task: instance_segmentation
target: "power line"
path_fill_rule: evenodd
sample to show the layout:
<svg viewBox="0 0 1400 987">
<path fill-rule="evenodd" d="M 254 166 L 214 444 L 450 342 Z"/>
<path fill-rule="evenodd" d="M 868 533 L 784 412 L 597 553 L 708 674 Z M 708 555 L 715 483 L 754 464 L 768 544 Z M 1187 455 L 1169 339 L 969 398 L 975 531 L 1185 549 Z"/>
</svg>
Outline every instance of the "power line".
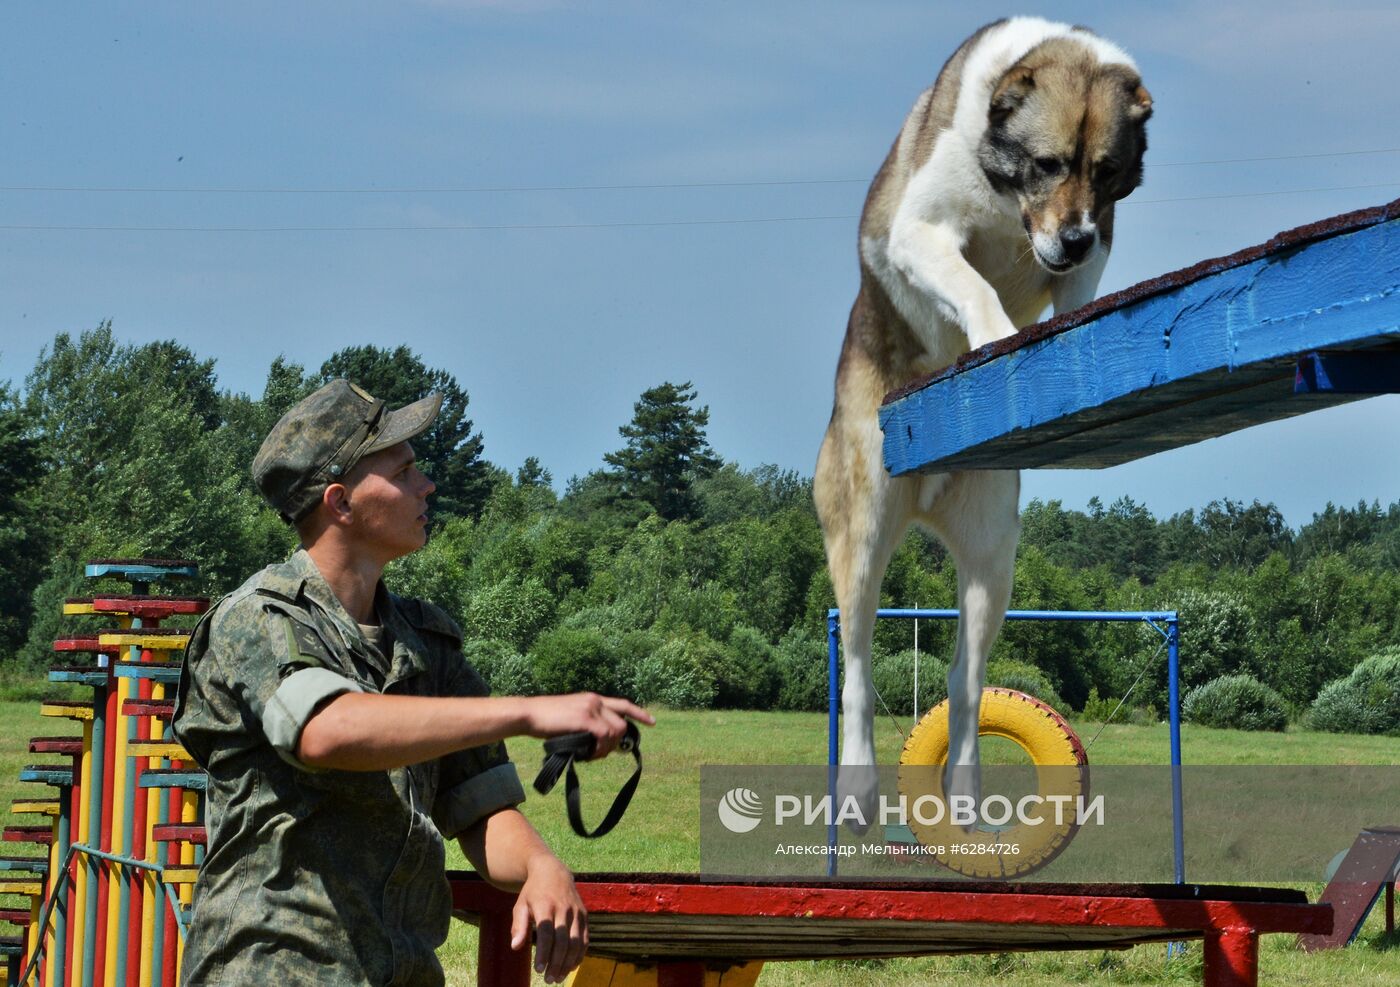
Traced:
<svg viewBox="0 0 1400 987">
<path fill-rule="evenodd" d="M 238 226 L 203 227 L 185 226 L 152 226 L 0 225 L 0 230 L 108 232 L 183 232 L 250 233 L 344 232 L 500 231 L 511 230 L 533 231 L 734 225 L 802 222 L 857 219 L 857 214 L 843 215 L 652 221 L 599 223 L 402 226 L 290 226 L 268 227 Z"/>
<path fill-rule="evenodd" d="M 14 192 L 148 193 L 257 194 L 478 194 L 590 191 L 672 190 L 688 189 L 823 185 L 847 184 L 868 182 L 869 178 L 849 179 L 801 179 L 674 183 L 518 186 L 410 187 L 184 187 L 153 187 L 23 186 L 0 186 L 0 191 Z"/>
<path fill-rule="evenodd" d="M 1240 158 L 1160 163 L 1156 162 L 1149 163 L 1147 167 L 1152 168 L 1264 162 L 1364 155 L 1400 153 L 1400 148 L 1383 148 L 1379 149 L 1354 150 L 1274 156 L 1248 157 Z"/>
<path fill-rule="evenodd" d="M 654 221 L 554 224 L 476 224 L 323 226 L 164 226 L 0 224 L 0 231 L 90 232 L 275 233 L 368 232 L 465 232 L 488 231 L 548 231 L 746 225 L 852 220 L 859 218 L 859 214 L 822 215 Z M 1398 182 L 1274 190 L 1268 191 L 1124 201 L 1120 205 L 1138 205 L 1276 196 L 1387 188 L 1400 186 Z"/>
<path fill-rule="evenodd" d="M 1400 181 L 1379 183 L 1325 187 L 1274 190 L 1246 193 L 1238 193 L 1138 200 L 1124 200 L 1120 205 L 1140 205 L 1164 203 L 1187 202 L 1226 199 L 1236 199 L 1287 195 L 1386 188 L 1400 186 Z"/>
<path fill-rule="evenodd" d="M 511 186 L 328 187 L 172 186 L 0 186 L 0 192 L 28 192 L 170 194 L 229 194 L 316 195 L 341 194 L 353 195 L 386 194 L 495 194 L 590 191 L 630 191 L 833 185 L 867 183 L 870 178 L 837 178 L 833 179 L 785 179 L 672 183 Z M 1177 162 L 1148 163 L 1148 169 L 1280 161 L 1400 153 L 1400 147 Z"/>
</svg>

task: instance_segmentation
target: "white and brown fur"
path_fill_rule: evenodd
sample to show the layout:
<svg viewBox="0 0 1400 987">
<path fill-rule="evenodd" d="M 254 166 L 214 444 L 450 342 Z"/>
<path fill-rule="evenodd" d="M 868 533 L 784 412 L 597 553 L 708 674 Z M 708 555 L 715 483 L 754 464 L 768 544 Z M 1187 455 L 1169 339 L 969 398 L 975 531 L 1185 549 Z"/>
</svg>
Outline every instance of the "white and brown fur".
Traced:
<svg viewBox="0 0 1400 987">
<path fill-rule="evenodd" d="M 884 469 L 877 411 L 886 393 L 1032 323 L 1051 302 L 1058 314 L 1092 300 L 1112 242 L 1114 204 L 1140 184 L 1146 121 L 1153 105 L 1129 56 L 1083 28 L 1017 17 L 987 25 L 962 44 L 914 106 L 869 190 L 860 224 L 861 281 L 837 367 L 834 408 L 816 466 L 815 495 L 840 614 L 845 668 L 841 794 L 855 795 L 870 820 L 877 793 L 874 764 L 870 651 L 881 582 L 891 556 L 911 522 L 927 527 L 945 543 L 957 567 L 959 622 L 949 681 L 951 743 L 944 793 L 980 796 L 977 720 L 986 661 L 1009 603 L 1019 525 L 1019 474 L 1013 471 L 975 471 L 893 478 Z"/>
</svg>

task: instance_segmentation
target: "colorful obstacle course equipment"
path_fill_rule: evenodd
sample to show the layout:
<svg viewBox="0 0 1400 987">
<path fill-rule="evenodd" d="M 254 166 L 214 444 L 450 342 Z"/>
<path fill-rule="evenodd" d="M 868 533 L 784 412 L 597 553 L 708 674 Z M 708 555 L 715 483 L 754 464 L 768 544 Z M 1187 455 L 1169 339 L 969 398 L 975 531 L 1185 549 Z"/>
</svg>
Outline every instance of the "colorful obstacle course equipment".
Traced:
<svg viewBox="0 0 1400 987">
<path fill-rule="evenodd" d="M 1261 932 L 1330 932 L 1332 919 L 1330 906 L 1308 904 L 1301 891 L 1193 885 L 1015 885 L 968 882 L 811 882 L 777 885 L 708 880 L 693 874 L 579 874 L 577 887 L 590 916 L 590 955 L 649 970 L 649 982 L 664 987 L 729 987 L 728 972 L 755 962 L 1059 949 L 1102 949 L 1189 939 L 1203 940 L 1205 987 L 1255 987 L 1258 982 L 1258 940 Z M 495 889 L 475 875 L 449 874 L 456 914 L 481 921 L 477 983 L 483 987 L 526 987 L 530 982 L 530 956 L 509 948 L 514 896 Z M 578 974 L 573 987 L 588 987 L 605 981 L 583 981 Z"/>
<path fill-rule="evenodd" d="M 1180 654 L 1179 614 L 1175 611 L 1011 611 L 1004 614 L 1007 621 L 1046 621 L 1140 623 L 1162 637 L 1156 654 L 1148 662 L 1149 667 L 1164 648 L 1166 652 L 1169 701 L 1169 739 L 1172 776 L 1174 878 L 1179 883 L 1185 883 L 1184 816 L 1181 770 L 1181 725 L 1179 676 Z M 827 613 L 828 662 L 828 765 L 834 768 L 839 762 L 840 612 L 833 607 Z M 958 611 L 949 609 L 881 608 L 876 611 L 876 618 L 911 619 L 958 619 Z M 946 750 L 939 751 L 935 736 L 937 726 L 931 725 L 925 741 L 911 754 L 906 747 L 907 763 L 928 764 L 934 756 L 946 759 Z M 1067 731 L 1065 755 L 1087 771 L 1087 750 L 1060 717 L 1058 732 Z M 914 842 L 918 835 L 906 827 L 888 827 L 887 833 L 892 842 Z M 1073 833 L 1045 848 L 1038 866 L 1046 864 L 1069 843 Z M 988 877 L 1000 874 L 986 860 L 982 869 L 972 876 Z M 837 856 L 828 854 L 827 876 L 837 874 Z M 833 824 L 828 831 L 828 843 L 834 846 L 838 829 Z M 1007 736 L 1033 755 L 1026 743 L 1014 737 Z M 1058 737 L 1048 740 L 1051 750 L 1060 746 Z M 1005 876 L 1022 877 L 1036 868 Z M 1051 774 L 1064 775 L 1063 769 L 1051 767 Z M 942 720 L 942 730 L 946 732 L 946 715 Z M 1087 776 L 1080 780 L 1087 785 Z"/>
<path fill-rule="evenodd" d="M 32 738 L 31 751 L 69 756 L 70 762 L 26 766 L 22 778 L 58 788 L 57 797 L 29 800 L 12 808 L 50 817 L 49 826 L 8 827 L 4 839 L 46 847 L 47 856 L 3 857 L 0 891 L 27 895 L 25 907 L 0 909 L 0 918 L 21 926 L 20 947 L 0 941 L 9 981 L 31 987 L 66 987 L 95 984 L 164 987 L 176 984 L 182 935 L 201 848 L 191 841 L 162 839 L 159 830 L 172 822 L 197 828 L 202 815 L 203 776 L 168 734 L 173 692 L 188 631 L 160 626 L 166 618 L 197 616 L 209 608 L 206 598 L 150 595 L 151 583 L 197 575 L 197 566 L 184 560 L 106 559 L 87 563 L 86 576 L 104 581 L 102 591 L 92 597 L 65 601 L 64 615 L 108 617 L 109 628 L 55 641 L 54 650 L 94 663 L 51 670 L 50 680 L 92 687 L 92 701 L 48 700 L 40 712 L 80 723 L 82 736 Z M 120 592 L 107 588 L 117 579 L 127 582 Z"/>
<path fill-rule="evenodd" d="M 1308 951 L 1346 946 L 1354 940 L 1384 888 L 1386 904 L 1386 933 L 1393 933 L 1395 926 L 1395 887 L 1400 880 L 1400 826 L 1373 826 L 1362 831 L 1349 850 L 1345 851 L 1319 901 L 1334 906 L 1336 918 L 1331 935 L 1305 935 L 1300 937 L 1300 945 Z"/>
<path fill-rule="evenodd" d="M 1016 744 L 1029 756 L 1035 768 L 1040 798 L 1088 796 L 1090 779 L 1086 749 L 1068 722 L 1046 703 L 1020 691 L 995 687 L 984 689 L 979 714 L 979 735 L 1002 738 Z M 948 869 L 972 878 L 1022 878 L 1047 865 L 1069 844 L 1079 826 L 1067 816 L 1061 823 L 1046 820 L 1034 826 L 1024 823 L 998 832 L 997 840 L 987 842 L 988 849 L 979 853 L 940 854 L 933 857 Z M 900 757 L 899 791 L 911 799 L 930 794 L 942 799 L 941 771 L 927 769 L 944 766 L 949 753 L 948 704 L 946 699 L 927 713 L 910 733 Z M 966 839 L 946 817 L 934 825 L 911 819 L 913 836 L 925 846 L 946 846 Z M 995 848 L 1007 843 L 1018 848 L 1014 855 Z"/>
</svg>

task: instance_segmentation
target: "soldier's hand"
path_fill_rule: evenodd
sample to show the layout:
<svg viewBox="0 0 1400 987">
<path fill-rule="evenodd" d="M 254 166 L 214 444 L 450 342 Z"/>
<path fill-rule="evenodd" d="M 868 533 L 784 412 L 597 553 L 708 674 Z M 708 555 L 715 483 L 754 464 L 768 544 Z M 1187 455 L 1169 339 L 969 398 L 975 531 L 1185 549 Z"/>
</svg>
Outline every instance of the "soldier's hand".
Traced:
<svg viewBox="0 0 1400 987">
<path fill-rule="evenodd" d="M 546 738 L 574 732 L 590 732 L 595 738 L 595 757 L 602 757 L 614 750 L 625 734 L 628 718 L 653 726 L 655 719 L 642 708 L 626 699 L 585 692 L 566 695 L 537 697 L 531 700 L 528 731 L 531 736 Z"/>
<path fill-rule="evenodd" d="M 526 943 L 533 927 L 535 951 L 534 970 L 544 975 L 545 983 L 560 983 L 581 963 L 588 941 L 587 914 L 568 869 L 551 854 L 541 854 L 531 859 L 528 876 L 520 891 L 512 916 L 512 949 L 521 949 Z"/>
</svg>

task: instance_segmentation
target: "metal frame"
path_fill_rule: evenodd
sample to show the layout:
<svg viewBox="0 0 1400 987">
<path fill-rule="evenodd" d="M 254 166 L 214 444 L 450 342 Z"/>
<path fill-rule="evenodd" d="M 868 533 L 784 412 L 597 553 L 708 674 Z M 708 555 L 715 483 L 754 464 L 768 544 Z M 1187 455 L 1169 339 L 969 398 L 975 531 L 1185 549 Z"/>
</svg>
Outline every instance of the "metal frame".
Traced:
<svg viewBox="0 0 1400 987">
<path fill-rule="evenodd" d="M 1172 770 L 1175 879 L 1178 884 L 1185 882 L 1180 730 L 1179 661 L 1179 617 L 1177 611 L 1031 611 L 1011 610 L 1005 614 L 1006 620 L 1035 620 L 1085 622 L 1142 622 L 1163 636 L 1168 650 L 1168 684 L 1169 690 L 1170 752 Z M 840 705 L 839 688 L 840 610 L 832 607 L 827 614 L 828 656 L 828 762 L 830 787 L 834 788 L 835 769 L 839 766 L 839 729 Z M 957 619 L 960 611 L 949 609 L 883 608 L 876 610 L 876 618 L 915 619 Z M 836 874 L 836 858 L 828 857 L 828 875 Z M 835 826 L 829 833 L 829 845 L 835 844 Z"/>
</svg>

